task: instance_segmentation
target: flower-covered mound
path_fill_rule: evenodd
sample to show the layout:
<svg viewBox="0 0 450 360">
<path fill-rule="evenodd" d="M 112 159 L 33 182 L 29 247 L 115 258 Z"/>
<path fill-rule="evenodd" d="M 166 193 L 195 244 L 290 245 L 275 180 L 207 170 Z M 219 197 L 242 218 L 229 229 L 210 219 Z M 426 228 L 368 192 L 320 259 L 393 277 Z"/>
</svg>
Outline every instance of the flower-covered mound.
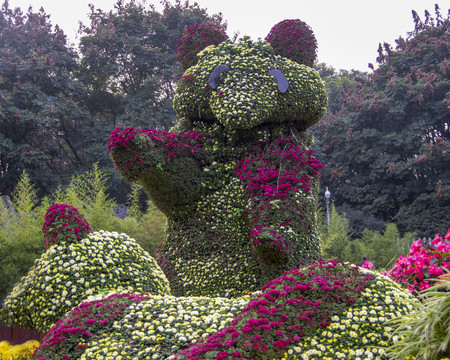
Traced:
<svg viewBox="0 0 450 360">
<path fill-rule="evenodd" d="M 156 296 L 120 294 L 111 295 L 106 298 L 83 303 L 71 311 L 50 330 L 34 357 L 35 360 L 82 359 L 191 359 L 265 359 L 329 359 L 387 359 L 386 350 L 391 343 L 392 328 L 387 321 L 410 312 L 412 296 L 393 281 L 380 274 L 348 264 L 332 261 L 316 263 L 304 268 L 294 269 L 267 284 L 252 298 L 230 299 L 220 298 Z"/>
<path fill-rule="evenodd" d="M 385 276 L 351 265 L 331 261 L 312 264 L 307 268 L 295 269 L 272 281 L 263 287 L 261 295 L 251 301 L 243 311 L 232 323 L 206 340 L 183 351 L 175 358 L 192 360 L 203 359 L 325 359 L 329 360 L 342 359 L 387 359 L 385 352 L 390 343 L 390 333 L 392 329 L 385 322 L 412 310 L 410 303 L 411 295 Z"/>
<path fill-rule="evenodd" d="M 271 46 L 265 42 L 253 42 L 248 38 L 242 38 L 237 44 L 227 40 L 215 46 L 211 46 L 198 53 L 199 62 L 187 70 L 178 83 L 174 100 L 174 108 L 179 118 L 185 118 L 191 120 L 218 121 L 227 128 L 244 129 L 249 129 L 264 123 L 275 122 L 295 122 L 299 128 L 305 129 L 319 121 L 325 113 L 327 105 L 327 97 L 324 84 L 319 75 L 314 69 L 282 57 L 275 54 Z M 220 74 L 220 80 L 217 87 L 212 89 L 209 82 L 211 75 L 216 68 L 222 65 L 227 66 L 228 70 Z M 280 90 L 280 80 L 271 74 L 269 70 L 278 70 L 283 74 L 289 86 L 285 93 Z"/>
<path fill-rule="evenodd" d="M 426 244 L 419 240 L 415 241 L 411 246 L 410 252 L 407 257 L 400 255 L 393 268 L 388 271 L 386 275 L 392 279 L 402 284 L 406 284 L 409 291 L 416 292 L 429 288 L 432 284 L 434 279 L 444 275 L 444 269 L 450 270 L 450 228 L 444 238 L 438 234 L 430 244 Z"/>
<path fill-rule="evenodd" d="M 189 344 L 211 335 L 229 324 L 246 305 L 250 298 L 233 299 L 198 297 L 184 297 L 114 294 L 105 298 L 82 303 L 64 316 L 47 334 L 33 358 L 38 360 L 81 359 L 165 359 L 182 349 L 187 348 Z"/>
<path fill-rule="evenodd" d="M 14 288 L 5 300 L 1 315 L 4 322 L 13 325 L 36 329 L 44 333 L 69 310 L 91 295 L 111 289 L 121 289 L 127 292 L 144 292 L 157 295 L 170 294 L 170 289 L 168 280 L 153 258 L 138 245 L 136 241 L 126 235 L 113 232 L 100 231 L 91 233 L 85 238 L 75 243 L 66 243 L 62 241 L 52 246 L 38 259 L 28 273 Z"/>
</svg>

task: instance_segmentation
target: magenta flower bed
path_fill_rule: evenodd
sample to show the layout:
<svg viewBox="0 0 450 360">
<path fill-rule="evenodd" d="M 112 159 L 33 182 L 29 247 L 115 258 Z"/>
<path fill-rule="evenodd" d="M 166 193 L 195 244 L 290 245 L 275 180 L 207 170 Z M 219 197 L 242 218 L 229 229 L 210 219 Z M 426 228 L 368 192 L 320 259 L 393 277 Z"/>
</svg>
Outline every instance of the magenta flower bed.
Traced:
<svg viewBox="0 0 450 360">
<path fill-rule="evenodd" d="M 431 242 L 431 246 L 425 244 L 420 240 L 415 241 L 411 246 L 410 254 L 407 257 L 400 255 L 396 262 L 394 267 L 385 274 L 401 284 L 405 284 L 410 292 L 417 292 L 431 287 L 434 279 L 438 278 L 444 274 L 444 269 L 450 270 L 450 228 L 445 236 L 436 235 L 435 239 Z"/>
</svg>

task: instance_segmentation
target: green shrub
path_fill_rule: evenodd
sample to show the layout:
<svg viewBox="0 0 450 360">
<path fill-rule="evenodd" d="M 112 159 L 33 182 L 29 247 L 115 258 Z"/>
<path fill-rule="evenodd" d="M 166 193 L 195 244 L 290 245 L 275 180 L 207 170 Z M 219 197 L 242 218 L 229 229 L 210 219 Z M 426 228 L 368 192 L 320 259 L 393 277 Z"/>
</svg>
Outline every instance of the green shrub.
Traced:
<svg viewBox="0 0 450 360">
<path fill-rule="evenodd" d="M 42 224 L 44 219 L 44 215 L 48 205 L 43 201 L 39 206 L 37 192 L 26 172 L 23 173 L 12 195 L 12 204 L 17 212 L 17 214 L 10 209 L 6 207 L 4 203 L 0 200 L 0 303 L 15 284 L 29 269 L 33 264 L 35 259 L 40 256 L 44 250 L 42 238 Z"/>
</svg>

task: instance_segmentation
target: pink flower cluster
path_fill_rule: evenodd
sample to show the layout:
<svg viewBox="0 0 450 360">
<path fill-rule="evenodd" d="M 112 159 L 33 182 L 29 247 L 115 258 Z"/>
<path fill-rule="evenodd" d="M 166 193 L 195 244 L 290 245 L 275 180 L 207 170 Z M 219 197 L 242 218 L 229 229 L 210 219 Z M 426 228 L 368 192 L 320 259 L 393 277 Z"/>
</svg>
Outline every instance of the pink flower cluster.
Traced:
<svg viewBox="0 0 450 360">
<path fill-rule="evenodd" d="M 121 174 L 131 180 L 136 180 L 139 174 L 148 171 L 169 162 L 173 159 L 183 156 L 190 157 L 204 151 L 202 145 L 204 136 L 201 132 L 189 131 L 185 133 L 174 133 L 163 131 L 147 129 L 143 130 L 136 129 L 131 126 L 123 130 L 116 128 L 111 134 L 107 144 L 107 148 L 114 158 L 116 169 Z"/>
<path fill-rule="evenodd" d="M 300 341 L 306 333 L 329 325 L 328 319 L 333 314 L 342 310 L 349 304 L 355 303 L 368 281 L 372 280 L 371 275 L 360 274 L 357 267 L 348 267 L 342 272 L 343 267 L 334 260 L 329 262 L 320 262 L 311 265 L 307 268 L 300 270 L 296 268 L 271 281 L 260 290 L 264 293 L 252 300 L 232 324 L 221 331 L 211 336 L 207 340 L 181 352 L 176 358 L 193 360 L 208 359 L 225 359 L 230 357 L 240 359 L 281 358 L 287 346 Z"/>
<path fill-rule="evenodd" d="M 177 51 L 178 51 L 177 58 L 178 62 L 181 64 L 181 68 L 183 72 L 196 63 L 197 53 L 211 45 L 216 45 L 228 39 L 228 37 L 222 28 L 213 24 L 197 24 L 187 29 L 179 41 Z"/>
<path fill-rule="evenodd" d="M 112 323 L 123 315 L 123 309 L 127 308 L 131 302 L 140 302 L 148 297 L 143 295 L 142 296 L 126 294 L 114 294 L 104 299 L 82 303 L 68 313 L 64 318 L 60 320 L 49 330 L 40 346 L 35 351 L 33 355 L 33 359 L 42 360 L 52 360 L 45 356 L 48 348 L 52 356 L 57 355 L 63 359 L 78 358 L 75 354 L 80 349 L 80 355 L 92 335 L 98 333 L 99 330 L 104 328 L 108 323 Z M 70 356 L 66 354 L 70 351 Z M 76 347 L 72 348 L 75 343 Z"/>
<path fill-rule="evenodd" d="M 92 231 L 88 223 L 80 212 L 75 207 L 65 204 L 53 204 L 47 211 L 44 219 L 43 228 L 42 227 L 45 248 L 47 249 L 54 244 L 61 241 L 74 242 L 84 237 Z"/>
<path fill-rule="evenodd" d="M 316 56 L 317 42 L 313 32 L 309 26 L 304 21 L 298 20 L 285 20 L 273 26 L 270 32 L 265 39 L 270 43 L 274 50 L 275 54 L 288 58 L 301 64 L 304 64 L 308 66 L 313 66 Z"/>
<path fill-rule="evenodd" d="M 369 261 L 365 261 L 363 265 L 360 267 L 367 269 L 373 269 L 374 267 L 374 266 L 373 262 Z"/>
<path fill-rule="evenodd" d="M 254 151 L 242 159 L 236 166 L 235 172 L 242 181 L 247 184 L 246 191 L 251 192 L 253 197 L 263 197 L 270 200 L 276 198 L 285 198 L 292 192 L 297 192 L 301 186 L 304 192 L 310 191 L 311 185 L 311 176 L 316 177 L 320 176 L 317 169 L 322 169 L 323 165 L 313 155 L 313 151 L 304 149 L 301 143 L 295 143 L 291 138 L 279 138 L 269 144 L 265 142 L 255 147 Z"/>
<path fill-rule="evenodd" d="M 320 176 L 318 170 L 323 168 L 322 163 L 313 156 L 313 151 L 305 149 L 291 138 L 279 138 L 270 143 L 264 142 L 255 147 L 253 151 L 238 162 L 234 172 L 245 185 L 246 192 L 251 198 L 256 200 L 252 210 L 251 225 L 252 230 L 250 236 L 255 244 L 259 244 L 259 237 L 265 230 L 277 245 L 282 253 L 288 252 L 291 244 L 280 236 L 275 230 L 281 225 L 288 225 L 291 221 L 292 214 L 300 214 L 305 213 L 294 203 L 277 205 L 278 201 L 285 202 L 301 189 L 305 192 L 310 192 L 312 181 Z M 275 218 L 271 215 L 273 206 L 285 208 L 284 219 Z"/>
<path fill-rule="evenodd" d="M 450 228 L 444 237 L 437 235 L 429 247 L 420 240 L 415 241 L 411 246 L 409 256 L 404 256 L 400 255 L 396 262 L 394 267 L 386 272 L 385 275 L 402 284 L 405 284 L 410 292 L 417 292 L 423 290 L 432 286 L 432 279 L 436 279 L 444 274 L 443 269 L 450 269 Z"/>
</svg>

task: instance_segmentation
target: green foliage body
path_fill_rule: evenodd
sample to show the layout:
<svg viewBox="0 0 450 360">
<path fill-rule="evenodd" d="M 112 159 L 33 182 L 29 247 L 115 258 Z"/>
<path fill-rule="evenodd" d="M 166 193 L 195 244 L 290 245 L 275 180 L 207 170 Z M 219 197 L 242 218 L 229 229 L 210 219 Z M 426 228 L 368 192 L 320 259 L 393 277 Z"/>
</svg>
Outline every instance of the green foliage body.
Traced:
<svg viewBox="0 0 450 360">
<path fill-rule="evenodd" d="M 322 184 L 328 186 L 339 209 L 344 204 L 387 222 L 396 222 L 401 234 L 413 230 L 421 237 L 445 232 L 450 221 L 449 195 L 450 163 L 449 103 L 450 85 L 448 73 L 449 63 L 448 31 L 449 19 L 438 21 L 427 25 L 411 34 L 407 40 L 399 39 L 395 50 L 386 45 L 380 49 L 379 66 L 372 74 L 352 74 L 331 82 L 340 89 L 330 101 L 334 104 L 315 132 L 318 146 L 323 149 L 323 157 L 326 161 Z"/>
</svg>

